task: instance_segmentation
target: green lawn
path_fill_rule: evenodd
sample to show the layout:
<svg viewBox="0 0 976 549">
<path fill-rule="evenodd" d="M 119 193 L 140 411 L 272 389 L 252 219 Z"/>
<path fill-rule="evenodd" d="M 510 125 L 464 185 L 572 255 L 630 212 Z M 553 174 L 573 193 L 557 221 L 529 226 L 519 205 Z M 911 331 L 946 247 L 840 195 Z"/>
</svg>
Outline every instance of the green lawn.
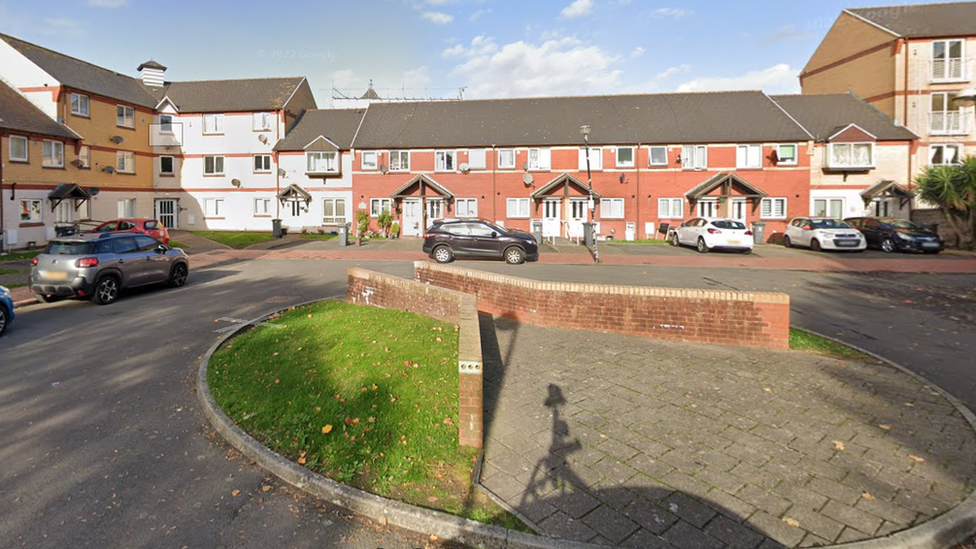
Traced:
<svg viewBox="0 0 976 549">
<path fill-rule="evenodd" d="M 204 231 L 191 231 L 192 234 L 223 244 L 235 249 L 242 249 L 254 244 L 274 240 L 272 233 L 238 232 Z"/>
<path fill-rule="evenodd" d="M 519 522 L 472 487 L 471 477 L 478 451 L 458 446 L 458 400 L 457 335 L 454 326 L 412 313 L 328 301 L 287 311 L 271 322 L 287 328 L 256 327 L 236 338 L 212 356 L 208 376 L 215 399 L 233 421 L 275 451 L 319 473 L 376 494 L 486 522 L 520 528 Z"/>
<path fill-rule="evenodd" d="M 0 268 L 0 276 L 7 275 L 19 274 L 23 272 L 22 271 L 18 269 L 4 269 Z"/>
<path fill-rule="evenodd" d="M 330 240 L 339 238 L 337 234 L 326 233 L 322 234 L 316 233 L 307 233 L 301 235 L 301 239 L 316 240 Z"/>
<path fill-rule="evenodd" d="M 8 261 L 17 261 L 27 259 L 31 259 L 42 252 L 38 250 L 36 251 L 24 252 L 12 253 L 0 256 L 0 263 Z"/>
<path fill-rule="evenodd" d="M 873 358 L 847 346 L 822 337 L 802 330 L 791 328 L 789 339 L 790 348 L 794 350 L 819 353 L 844 359 L 867 360 L 873 360 Z"/>
<path fill-rule="evenodd" d="M 175 248 L 187 249 L 191 247 L 187 245 L 178 241 L 170 239 L 169 246 Z"/>
</svg>

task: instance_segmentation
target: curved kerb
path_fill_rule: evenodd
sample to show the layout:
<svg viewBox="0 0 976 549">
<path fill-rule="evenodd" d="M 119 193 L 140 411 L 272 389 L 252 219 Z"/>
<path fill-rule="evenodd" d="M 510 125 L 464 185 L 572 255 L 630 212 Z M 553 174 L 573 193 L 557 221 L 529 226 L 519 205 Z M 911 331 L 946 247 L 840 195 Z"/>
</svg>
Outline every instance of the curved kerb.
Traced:
<svg viewBox="0 0 976 549">
<path fill-rule="evenodd" d="M 455 540 L 474 547 L 524 549 L 606 549 L 607 546 L 537 536 L 482 523 L 384 498 L 334 481 L 295 463 L 272 451 L 235 425 L 217 404 L 210 391 L 207 379 L 208 364 L 212 354 L 226 342 L 252 326 L 241 325 L 223 336 L 208 349 L 198 368 L 197 395 L 203 411 L 221 436 L 251 460 L 280 479 L 318 498 L 376 521 L 425 534 L 435 534 L 443 539 Z M 943 549 L 962 542 L 976 530 L 976 494 L 971 494 L 961 504 L 936 518 L 923 524 L 885 537 L 833 546 L 838 549 Z M 937 391 L 959 411 L 976 432 L 976 416 L 956 399 L 920 376 L 893 362 L 870 352 L 814 332 L 809 332 L 845 345 L 890 365 Z M 264 314 L 263 319 L 292 308 L 318 303 L 323 299 L 293 305 Z"/>
</svg>

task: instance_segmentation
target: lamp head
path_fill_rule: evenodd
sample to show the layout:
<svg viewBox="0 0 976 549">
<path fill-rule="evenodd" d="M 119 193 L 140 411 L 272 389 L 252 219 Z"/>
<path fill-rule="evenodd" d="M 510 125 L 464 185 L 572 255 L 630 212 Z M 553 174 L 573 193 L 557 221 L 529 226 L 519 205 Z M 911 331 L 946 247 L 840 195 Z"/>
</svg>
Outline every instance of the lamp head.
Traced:
<svg viewBox="0 0 976 549">
<path fill-rule="evenodd" d="M 965 106 L 971 106 L 976 105 L 976 88 L 972 87 L 968 87 L 961 90 L 954 95 L 953 99 L 958 105 Z"/>
<path fill-rule="evenodd" d="M 580 133 L 585 137 L 589 135 L 591 130 L 591 126 L 587 124 L 585 124 L 580 126 Z"/>
</svg>

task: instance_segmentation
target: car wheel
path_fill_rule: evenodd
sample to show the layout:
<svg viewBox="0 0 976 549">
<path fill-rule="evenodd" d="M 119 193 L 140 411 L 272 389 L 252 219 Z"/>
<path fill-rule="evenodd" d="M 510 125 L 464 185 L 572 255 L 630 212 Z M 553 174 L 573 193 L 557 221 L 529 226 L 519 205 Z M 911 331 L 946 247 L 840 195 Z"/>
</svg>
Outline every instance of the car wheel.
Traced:
<svg viewBox="0 0 976 549">
<path fill-rule="evenodd" d="M 93 301 L 99 305 L 107 305 L 113 303 L 117 298 L 119 293 L 120 287 L 118 279 L 113 276 L 103 276 L 96 282 L 95 289 L 93 296 Z"/>
<path fill-rule="evenodd" d="M 678 235 L 676 231 L 672 236 L 671 241 L 671 245 L 676 247 L 680 246 L 680 240 Z"/>
<path fill-rule="evenodd" d="M 8 314 L 7 310 L 5 306 L 0 306 L 0 335 L 3 335 L 6 329 L 8 322 Z"/>
<path fill-rule="evenodd" d="M 793 246 L 792 242 L 789 236 L 784 236 L 783 243 L 784 247 L 789 248 Z"/>
<path fill-rule="evenodd" d="M 517 247 L 509 247 L 505 252 L 505 259 L 506 263 L 514 265 L 523 263 L 525 260 L 525 254 L 523 250 Z"/>
<path fill-rule="evenodd" d="M 703 237 L 699 237 L 697 244 L 697 251 L 701 253 L 708 253 L 710 250 Z"/>
<path fill-rule="evenodd" d="M 887 253 L 894 252 L 896 248 L 895 244 L 893 240 L 889 238 L 884 238 L 881 243 L 881 250 Z"/>
<path fill-rule="evenodd" d="M 811 242 L 811 249 L 814 251 L 819 252 L 823 251 L 822 247 L 820 243 L 817 239 L 812 239 Z"/>
<path fill-rule="evenodd" d="M 453 253 L 449 247 L 443 245 L 437 247 L 433 250 L 432 255 L 436 262 L 441 263 L 448 263 L 452 261 L 454 257 Z"/>
<path fill-rule="evenodd" d="M 179 263 L 173 267 L 168 282 L 168 286 L 176 288 L 181 287 L 185 285 L 188 275 L 188 270 L 186 264 Z"/>
</svg>

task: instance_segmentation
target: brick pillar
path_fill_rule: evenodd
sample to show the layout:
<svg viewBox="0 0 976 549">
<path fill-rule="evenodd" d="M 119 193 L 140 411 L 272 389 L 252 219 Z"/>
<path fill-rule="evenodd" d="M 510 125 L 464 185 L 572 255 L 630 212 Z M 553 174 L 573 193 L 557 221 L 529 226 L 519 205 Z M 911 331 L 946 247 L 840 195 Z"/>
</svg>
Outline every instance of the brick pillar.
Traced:
<svg viewBox="0 0 976 549">
<path fill-rule="evenodd" d="M 483 447 L 483 368 L 481 362 L 459 361 L 459 445 L 479 448 Z"/>
</svg>

